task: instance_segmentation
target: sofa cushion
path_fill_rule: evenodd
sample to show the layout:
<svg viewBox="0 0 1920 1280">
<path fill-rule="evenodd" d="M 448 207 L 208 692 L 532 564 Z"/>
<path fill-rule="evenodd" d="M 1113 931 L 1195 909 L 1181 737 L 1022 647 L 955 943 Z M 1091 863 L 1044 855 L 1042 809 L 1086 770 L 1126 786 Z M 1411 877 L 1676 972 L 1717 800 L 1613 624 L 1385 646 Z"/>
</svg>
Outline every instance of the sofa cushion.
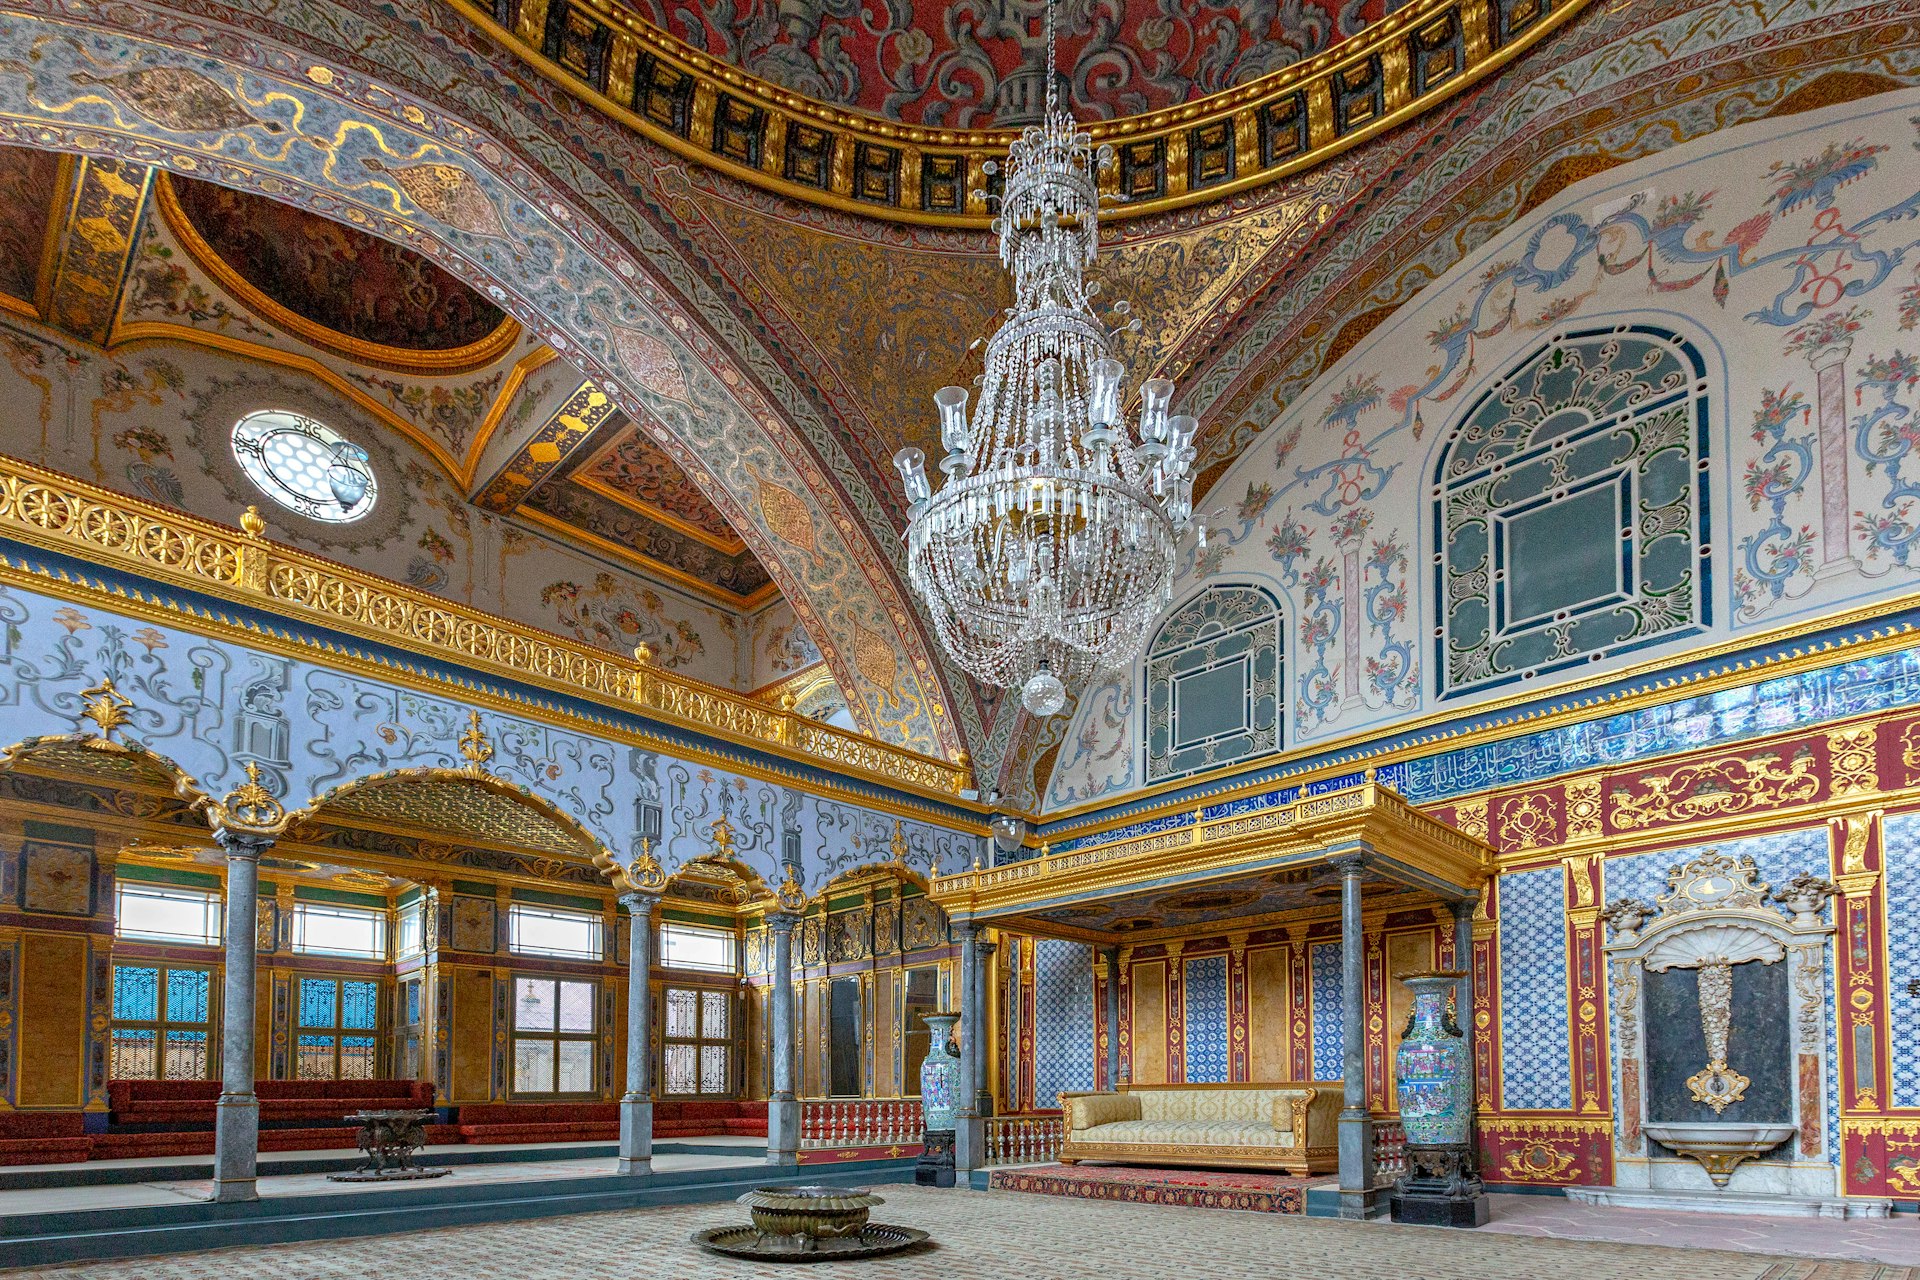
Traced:
<svg viewBox="0 0 1920 1280">
<path fill-rule="evenodd" d="M 1108 1123 L 1143 1119 L 1140 1101 L 1137 1095 L 1117 1093 L 1101 1093 L 1067 1099 L 1066 1127 L 1070 1131 L 1081 1131 Z"/>
<path fill-rule="evenodd" d="M 1276 1129 L 1265 1123 L 1238 1124 L 1143 1120 L 1127 1120 L 1106 1123 L 1073 1133 L 1074 1141 L 1092 1144 L 1110 1143 L 1199 1146 L 1241 1148 L 1258 1147 L 1291 1147 L 1291 1132 Z"/>
<path fill-rule="evenodd" d="M 1129 1096 L 1140 1098 L 1140 1119 L 1152 1121 L 1181 1121 L 1228 1124 L 1270 1123 L 1276 1113 L 1275 1102 L 1284 1098 L 1289 1102 L 1302 1091 L 1294 1089 L 1248 1087 L 1204 1088 L 1184 1089 L 1149 1088 L 1132 1092 Z M 1283 1110 L 1290 1117 L 1290 1107 Z"/>
</svg>

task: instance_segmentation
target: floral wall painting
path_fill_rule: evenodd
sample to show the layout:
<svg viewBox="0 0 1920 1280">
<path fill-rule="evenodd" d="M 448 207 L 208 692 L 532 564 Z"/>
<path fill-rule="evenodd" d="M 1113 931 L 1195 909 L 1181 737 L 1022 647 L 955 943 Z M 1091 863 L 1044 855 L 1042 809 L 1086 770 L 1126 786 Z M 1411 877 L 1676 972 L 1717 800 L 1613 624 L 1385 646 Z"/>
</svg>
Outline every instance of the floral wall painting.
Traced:
<svg viewBox="0 0 1920 1280">
<path fill-rule="evenodd" d="M 609 573 L 599 573 L 586 583 L 569 580 L 552 581 L 540 590 L 541 601 L 551 609 L 560 630 L 576 638 L 610 648 L 623 648 L 629 652 L 643 642 L 652 649 L 654 663 L 668 669 L 683 668 L 706 651 L 703 638 L 686 620 L 666 617 L 661 593 L 648 588 L 635 589 Z"/>
<path fill-rule="evenodd" d="M 1176 601 L 1216 581 L 1263 583 L 1281 604 L 1286 749 L 1305 748 L 1444 708 L 1459 713 L 1489 698 L 1616 676 L 1703 645 L 1784 634 L 1828 613 L 1908 595 L 1920 582 L 1920 179 L 1920 92 L 1906 90 L 1721 131 L 1576 184 L 1515 224 L 1392 313 L 1267 426 L 1266 437 L 1221 475 L 1207 549 L 1187 552 Z M 1058 811 L 1146 784 L 1144 747 L 1123 767 L 1107 724 L 1129 706 L 1153 734 L 1160 725 L 1139 670 L 1083 696 L 1044 797 Z"/>
</svg>

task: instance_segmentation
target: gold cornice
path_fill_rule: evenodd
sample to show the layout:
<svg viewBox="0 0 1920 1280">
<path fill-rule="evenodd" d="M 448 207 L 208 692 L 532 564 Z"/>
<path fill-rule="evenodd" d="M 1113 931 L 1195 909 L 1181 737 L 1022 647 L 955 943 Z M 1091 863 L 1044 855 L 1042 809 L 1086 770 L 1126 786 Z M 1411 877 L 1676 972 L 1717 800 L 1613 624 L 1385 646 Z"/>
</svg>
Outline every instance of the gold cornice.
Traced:
<svg viewBox="0 0 1920 1280">
<path fill-rule="evenodd" d="M 987 227 L 985 162 L 1003 158 L 1017 130 L 953 130 L 906 124 L 808 99 L 688 46 L 612 0 L 575 0 L 570 12 L 595 24 L 609 44 L 598 84 L 547 58 L 539 47 L 546 5 L 523 5 L 517 32 L 495 23 L 490 9 L 464 0 L 443 1 L 551 83 L 683 157 L 760 187 L 812 204 L 891 221 L 947 227 Z M 1135 217 L 1222 199 L 1319 164 L 1373 136 L 1399 126 L 1505 66 L 1584 9 L 1588 0 L 1565 0 L 1496 47 L 1490 35 L 1499 16 L 1498 0 L 1416 0 L 1320 55 L 1208 97 L 1153 113 L 1085 125 L 1095 143 L 1153 152 L 1159 167 L 1158 195 L 1113 206 L 1106 217 Z M 634 71 L 642 62 L 689 82 L 684 134 L 662 126 L 632 108 Z M 722 97 L 765 115 L 757 164 L 729 157 L 715 143 L 714 117 Z M 1223 127 L 1232 141 L 1231 177 L 1191 190 L 1186 156 L 1195 133 Z M 830 158 L 820 186 L 790 178 L 785 145 L 797 128 L 823 133 Z M 890 159 L 893 193 L 889 199 L 855 199 L 852 169 L 857 152 Z M 929 162 L 957 166 L 952 184 L 961 207 L 928 208 L 921 177 Z M 1261 143 L 1262 119 L 1282 111 L 1305 144 L 1284 152 Z M 1377 79 L 1379 111 L 1368 89 L 1365 110 L 1335 111 L 1339 86 L 1373 87 Z M 1118 195 L 1117 165 L 1102 176 L 1103 187 Z"/>
<path fill-rule="evenodd" d="M 810 721 L 739 694 L 429 595 L 216 523 L 134 499 L 14 459 L 0 458 L 0 536 L 115 569 L 448 662 L 679 726 L 759 751 L 952 805 L 979 809 L 959 796 L 971 783 L 964 767 Z M 257 647 L 268 632 L 138 600 L 132 593 L 107 597 L 107 608 L 158 607 L 171 624 L 186 616 Z M 9 565 L 8 574 L 41 589 L 60 578 Z M 334 665 L 346 658 L 333 646 L 292 640 L 305 657 L 319 649 Z M 76 584 L 79 599 L 100 601 L 101 591 L 90 584 Z M 716 756 L 722 767 L 746 772 L 741 762 Z M 391 680 L 395 667 L 367 662 Z M 519 713 L 526 703 L 502 698 L 504 706 Z"/>
<path fill-rule="evenodd" d="M 1808 644 L 1777 656 L 1748 658 L 1718 672 L 1667 677 L 1648 688 L 1602 694 L 1569 707 L 1534 710 L 1479 728 L 1436 732 L 1277 778 L 1252 780 L 1196 798 L 1192 796 L 1079 827 L 1071 826 L 1075 819 L 1125 804 L 1129 806 L 1221 781 L 1254 769 L 1271 770 L 1295 760 L 1349 749 L 1382 736 L 1377 726 L 1133 792 L 1123 798 L 1092 801 L 1043 815 L 1025 815 L 1056 840 L 1081 839 L 1201 805 L 1211 806 L 1297 784 L 1335 777 L 1445 750 L 1458 750 L 1545 729 L 1657 705 L 1913 646 L 1917 628 L 1913 622 L 1901 622 L 1864 638 Z M 1894 613 L 1920 607 L 1920 590 L 1866 606 L 1847 608 L 1719 644 L 1635 665 L 1631 672 L 1618 671 L 1533 689 L 1496 700 L 1433 712 L 1390 729 L 1395 738 L 1468 716 L 1480 718 L 1543 699 L 1571 697 L 1610 683 L 1725 658 L 1814 631 L 1859 626 Z"/>
<path fill-rule="evenodd" d="M 1414 871 L 1464 888 L 1478 888 L 1493 871 L 1492 848 L 1417 810 L 1390 789 L 1369 780 L 1356 787 L 1117 842 L 1030 859 L 1000 867 L 964 871 L 935 878 L 928 896 L 952 915 L 1010 915 L 1032 905 L 1072 895 L 1100 894 L 1173 879 L 1219 878 L 1248 863 L 1360 846 Z"/>
<path fill-rule="evenodd" d="M 181 244 L 190 259 L 226 292 L 269 323 L 311 346 L 365 365 L 427 377 L 442 377 L 472 372 L 499 360 L 519 341 L 522 327 L 510 316 L 485 337 L 459 348 L 417 351 L 354 338 L 301 316 L 254 286 L 208 244 L 182 208 L 170 174 L 158 170 L 154 182 L 155 202 L 167 231 Z"/>
</svg>

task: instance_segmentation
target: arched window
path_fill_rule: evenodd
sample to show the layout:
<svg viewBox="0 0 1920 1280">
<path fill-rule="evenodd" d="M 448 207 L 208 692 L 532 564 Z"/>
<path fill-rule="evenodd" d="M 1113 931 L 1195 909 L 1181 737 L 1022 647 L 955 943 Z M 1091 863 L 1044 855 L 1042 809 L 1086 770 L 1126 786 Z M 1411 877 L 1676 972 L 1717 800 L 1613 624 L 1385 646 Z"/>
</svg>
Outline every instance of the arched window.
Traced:
<svg viewBox="0 0 1920 1280">
<path fill-rule="evenodd" d="M 1259 588 L 1219 585 L 1204 590 L 1173 613 L 1161 627 L 1147 655 L 1147 778 L 1150 782 L 1179 777 L 1276 751 L 1280 744 L 1280 613 L 1274 599 Z"/>
<path fill-rule="evenodd" d="M 1708 521 L 1706 487 L 1708 400 L 1704 361 L 1694 347 L 1674 333 L 1641 324 L 1566 333 L 1535 351 L 1479 400 L 1446 440 L 1434 478 L 1436 594 L 1441 606 L 1437 666 L 1440 696 L 1454 696 L 1605 658 L 1704 629 L 1710 620 Z"/>
</svg>

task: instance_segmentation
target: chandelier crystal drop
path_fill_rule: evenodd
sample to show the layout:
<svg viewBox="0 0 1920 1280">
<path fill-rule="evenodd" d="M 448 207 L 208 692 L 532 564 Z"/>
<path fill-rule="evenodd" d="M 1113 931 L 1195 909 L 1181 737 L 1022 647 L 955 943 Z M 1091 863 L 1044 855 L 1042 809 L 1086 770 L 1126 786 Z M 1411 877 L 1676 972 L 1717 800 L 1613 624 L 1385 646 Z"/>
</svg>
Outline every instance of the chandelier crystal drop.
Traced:
<svg viewBox="0 0 1920 1280">
<path fill-rule="evenodd" d="M 1003 265 L 1012 273 L 1014 303 L 987 345 L 979 398 L 969 418 L 967 389 L 948 385 L 935 394 L 943 448 L 943 485 L 934 493 L 920 448 L 904 448 L 894 455 L 910 509 L 906 540 L 909 580 L 924 600 L 943 648 L 964 669 L 988 685 L 1023 688 L 1023 705 L 1036 716 L 1049 717 L 1065 706 L 1066 686 L 1133 661 L 1170 597 L 1177 541 L 1190 523 L 1194 417 L 1168 413 L 1175 386 L 1163 377 L 1142 382 L 1137 422 L 1129 423 L 1121 405 L 1124 368 L 1111 352 L 1115 330 L 1093 310 L 1098 287 L 1085 279 L 1097 255 L 1099 199 L 1096 171 L 1112 164 L 1111 147 L 1096 148 L 1056 98 L 1052 4 L 1047 9 L 1048 74 L 1044 123 L 1027 128 L 1011 147 L 995 229 Z M 1138 330 L 1122 301 L 1109 310 L 1118 325 Z"/>
</svg>

